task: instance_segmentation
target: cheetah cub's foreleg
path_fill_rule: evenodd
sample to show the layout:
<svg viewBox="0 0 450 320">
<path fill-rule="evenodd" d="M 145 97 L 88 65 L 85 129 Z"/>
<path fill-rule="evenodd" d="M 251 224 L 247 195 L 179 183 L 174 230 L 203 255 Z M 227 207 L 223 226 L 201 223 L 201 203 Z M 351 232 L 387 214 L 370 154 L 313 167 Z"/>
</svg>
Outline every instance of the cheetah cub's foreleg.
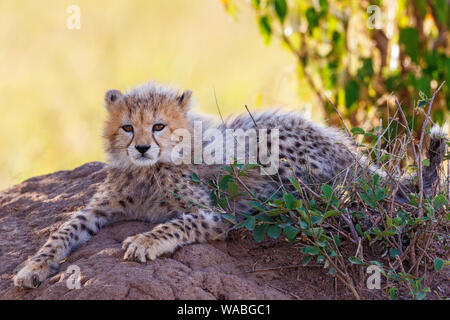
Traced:
<svg viewBox="0 0 450 320">
<path fill-rule="evenodd" d="M 120 219 L 123 214 L 120 210 L 100 206 L 89 209 L 85 209 L 76 214 L 75 217 L 64 223 L 55 233 L 51 235 L 47 241 L 34 256 L 27 261 L 25 265 L 17 274 L 14 278 L 14 285 L 26 288 L 36 288 L 47 278 L 58 270 L 60 261 L 64 259 L 72 249 L 84 243 L 100 230 L 100 228 L 107 224 Z"/>
<path fill-rule="evenodd" d="M 153 260 L 162 254 L 172 252 L 177 248 L 184 245 L 199 242 L 204 242 L 210 240 L 222 240 L 226 238 L 227 227 L 219 213 L 207 212 L 200 212 L 196 213 L 184 214 L 166 223 L 160 224 L 150 231 L 132 236 L 128 237 L 123 243 L 123 249 L 125 250 L 124 259 L 144 263 L 148 260 Z"/>
</svg>

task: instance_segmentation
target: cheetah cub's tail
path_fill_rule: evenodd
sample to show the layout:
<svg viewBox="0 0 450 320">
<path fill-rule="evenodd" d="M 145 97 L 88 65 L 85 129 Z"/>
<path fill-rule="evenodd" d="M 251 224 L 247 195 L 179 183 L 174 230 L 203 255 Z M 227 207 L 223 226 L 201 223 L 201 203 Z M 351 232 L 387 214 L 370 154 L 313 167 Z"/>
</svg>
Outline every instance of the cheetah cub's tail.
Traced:
<svg viewBox="0 0 450 320">
<path fill-rule="evenodd" d="M 446 143 L 448 139 L 446 135 L 442 129 L 438 125 L 434 125 L 430 132 L 430 140 L 429 145 L 427 151 L 427 157 L 429 160 L 429 166 L 425 166 L 423 170 L 423 181 L 424 191 L 426 195 L 431 195 L 434 185 L 439 182 L 439 176 L 442 162 L 443 162 L 446 151 Z"/>
<path fill-rule="evenodd" d="M 429 166 L 423 166 L 422 178 L 424 195 L 428 196 L 432 196 L 434 187 L 439 183 L 441 165 L 443 161 L 446 150 L 446 142 L 448 138 L 441 128 L 437 125 L 434 125 L 430 132 L 430 137 L 428 147 L 426 151 L 426 157 L 429 161 Z M 409 200 L 407 196 L 408 192 L 419 192 L 419 188 L 417 175 L 404 178 L 401 183 L 399 192 L 396 195 L 396 201 L 403 203 L 407 203 Z"/>
</svg>

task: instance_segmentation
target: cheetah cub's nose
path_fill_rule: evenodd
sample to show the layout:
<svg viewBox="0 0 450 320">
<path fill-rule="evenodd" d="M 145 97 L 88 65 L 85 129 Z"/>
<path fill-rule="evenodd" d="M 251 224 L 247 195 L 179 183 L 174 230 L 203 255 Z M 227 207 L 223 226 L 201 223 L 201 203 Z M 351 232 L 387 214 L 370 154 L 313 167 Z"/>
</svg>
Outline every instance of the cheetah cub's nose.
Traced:
<svg viewBox="0 0 450 320">
<path fill-rule="evenodd" d="M 150 146 L 146 145 L 136 145 L 135 148 L 142 154 L 143 154 L 148 150 L 150 149 Z"/>
</svg>

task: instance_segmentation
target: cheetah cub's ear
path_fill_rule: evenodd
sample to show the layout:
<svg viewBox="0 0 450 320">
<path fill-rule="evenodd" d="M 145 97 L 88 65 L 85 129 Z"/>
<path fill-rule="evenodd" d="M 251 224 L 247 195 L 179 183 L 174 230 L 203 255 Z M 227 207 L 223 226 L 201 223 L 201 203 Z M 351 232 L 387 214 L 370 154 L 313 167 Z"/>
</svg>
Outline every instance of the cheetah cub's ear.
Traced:
<svg viewBox="0 0 450 320">
<path fill-rule="evenodd" d="M 112 90 L 108 90 L 105 94 L 104 101 L 105 99 L 105 105 L 108 110 L 110 110 L 111 107 L 122 97 L 122 93 L 118 90 L 114 89 Z"/>
<path fill-rule="evenodd" d="M 192 97 L 192 92 L 191 90 L 187 90 L 183 92 L 177 99 L 179 106 L 184 110 L 186 110 L 190 108 Z"/>
</svg>

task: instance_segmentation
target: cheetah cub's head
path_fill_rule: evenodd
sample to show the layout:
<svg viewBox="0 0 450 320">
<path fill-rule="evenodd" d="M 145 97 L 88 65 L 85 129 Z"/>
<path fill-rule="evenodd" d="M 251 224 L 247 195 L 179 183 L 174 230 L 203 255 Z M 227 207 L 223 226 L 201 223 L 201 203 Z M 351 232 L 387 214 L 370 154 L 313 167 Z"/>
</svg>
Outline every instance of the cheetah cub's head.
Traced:
<svg viewBox="0 0 450 320">
<path fill-rule="evenodd" d="M 108 116 L 104 132 L 104 137 L 106 141 L 106 151 L 108 160 L 113 166 L 122 167 L 131 165 L 144 166 L 151 166 L 159 162 L 170 163 L 172 150 L 176 143 L 171 135 L 174 130 L 181 129 L 192 131 L 192 126 L 187 115 L 191 101 L 192 92 L 189 90 L 182 93 L 151 83 L 147 83 L 123 94 L 118 90 L 108 90 L 105 95 L 105 105 L 108 112 Z"/>
</svg>

